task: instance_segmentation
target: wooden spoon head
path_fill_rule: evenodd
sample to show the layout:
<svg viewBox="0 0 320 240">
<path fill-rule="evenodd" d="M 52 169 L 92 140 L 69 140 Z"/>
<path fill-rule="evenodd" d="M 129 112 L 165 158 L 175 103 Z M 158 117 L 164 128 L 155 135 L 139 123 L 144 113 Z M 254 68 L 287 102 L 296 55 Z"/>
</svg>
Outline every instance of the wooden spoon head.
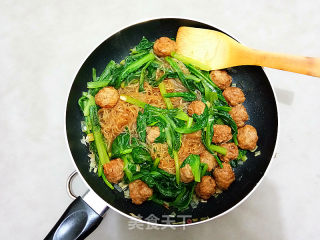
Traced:
<svg viewBox="0 0 320 240">
<path fill-rule="evenodd" d="M 178 29 L 176 40 L 177 46 L 177 53 L 193 59 L 198 61 L 209 67 L 213 70 L 226 68 L 238 65 L 237 60 L 238 49 L 242 47 L 241 45 L 231 38 L 224 34 L 220 32 L 212 30 L 198 28 L 188 27 L 183 26 Z"/>
</svg>

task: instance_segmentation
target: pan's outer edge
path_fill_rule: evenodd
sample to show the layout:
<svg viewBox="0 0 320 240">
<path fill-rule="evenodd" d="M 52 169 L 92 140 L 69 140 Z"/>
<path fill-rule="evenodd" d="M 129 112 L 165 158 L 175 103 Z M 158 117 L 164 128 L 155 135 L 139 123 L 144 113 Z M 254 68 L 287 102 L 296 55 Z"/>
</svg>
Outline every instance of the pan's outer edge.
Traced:
<svg viewBox="0 0 320 240">
<path fill-rule="evenodd" d="M 278 146 L 279 131 L 280 127 L 279 125 L 280 123 L 279 119 L 280 119 L 278 108 L 278 101 L 273 87 L 270 81 L 269 81 L 273 94 L 275 98 L 275 102 L 277 113 L 277 134 L 275 142 L 275 146 L 269 164 L 260 180 L 250 192 L 248 195 L 247 195 L 240 201 L 232 207 L 218 215 L 211 218 L 196 222 L 188 223 L 189 224 L 170 225 L 176 227 L 184 227 L 198 224 L 208 222 L 212 220 L 216 219 L 230 212 L 242 204 L 246 200 L 251 196 L 251 195 L 258 187 L 268 172 L 275 156 Z M 175 18 L 173 19 L 189 20 L 193 21 L 198 22 L 212 26 L 212 25 L 205 20 L 200 19 L 186 18 L 171 16 L 166 17 L 150 19 L 151 18 L 143 18 L 129 25 L 119 27 L 118 31 L 112 33 L 105 38 L 101 43 L 112 36 L 115 33 L 131 26 L 145 22 L 157 20 Z M 95 192 L 86 181 L 79 170 L 73 158 L 69 145 L 67 135 L 66 121 L 66 117 L 67 111 L 65 111 L 64 118 L 64 131 L 65 141 L 68 148 L 68 153 L 72 160 L 74 166 L 82 180 L 88 188 L 91 191 Z M 136 221 L 143 223 L 161 227 L 168 226 L 167 224 L 162 224 L 150 222 L 137 218 L 136 218 L 121 211 L 106 202 L 106 208 L 108 207 L 122 215 Z M 69 86 L 69 90 L 66 97 L 65 105 L 65 109 L 67 110 L 68 98 L 74 81 L 72 81 Z M 100 198 L 100 197 L 96 192 L 95 194 Z M 90 56 L 90 52 L 86 59 Z M 221 29 L 220 26 L 216 28 Z M 226 30 L 225 32 L 229 34 Z M 234 35 L 231 36 L 234 37 Z"/>
</svg>

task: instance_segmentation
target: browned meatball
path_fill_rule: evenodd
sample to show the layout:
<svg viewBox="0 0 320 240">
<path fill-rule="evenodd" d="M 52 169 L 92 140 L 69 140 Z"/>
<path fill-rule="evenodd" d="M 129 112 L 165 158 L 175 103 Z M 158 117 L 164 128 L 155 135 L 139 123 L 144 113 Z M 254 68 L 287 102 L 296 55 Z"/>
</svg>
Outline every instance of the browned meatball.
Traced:
<svg viewBox="0 0 320 240">
<path fill-rule="evenodd" d="M 221 160 L 225 162 L 228 162 L 237 158 L 238 156 L 238 147 L 233 143 L 223 143 L 219 146 L 223 147 L 227 149 L 227 153 L 226 155 L 218 154 Z"/>
<path fill-rule="evenodd" d="M 213 175 L 215 179 L 216 183 L 218 187 L 224 190 L 228 189 L 228 188 L 235 179 L 235 175 L 229 163 L 222 163 L 223 167 L 224 168 L 215 168 Z"/>
<path fill-rule="evenodd" d="M 176 50 L 176 42 L 167 37 L 162 37 L 158 39 L 157 39 L 154 44 L 153 49 L 154 53 L 158 56 L 161 57 L 170 56 L 171 54 L 171 52 L 175 52 Z"/>
<path fill-rule="evenodd" d="M 189 116 L 192 116 L 194 114 L 201 115 L 203 112 L 205 108 L 205 103 L 204 103 L 201 101 L 193 101 L 193 103 L 192 101 L 188 107 L 188 112 Z"/>
<path fill-rule="evenodd" d="M 212 142 L 217 143 L 221 143 L 226 142 L 232 139 L 231 128 L 229 126 L 225 125 L 213 125 L 214 135 L 213 134 Z"/>
<path fill-rule="evenodd" d="M 189 164 L 186 164 L 185 166 L 180 169 L 180 173 L 181 181 L 185 183 L 193 182 L 194 178 L 191 168 Z"/>
<path fill-rule="evenodd" d="M 236 105 L 244 102 L 245 101 L 245 97 L 244 94 L 240 88 L 234 87 L 228 87 L 223 91 L 223 95 L 228 103 L 228 104 L 232 106 L 236 106 Z"/>
<path fill-rule="evenodd" d="M 119 94 L 117 90 L 113 87 L 106 87 L 102 89 L 95 95 L 95 100 L 96 104 L 103 108 L 110 108 L 114 107 L 117 103 L 119 99 Z"/>
<path fill-rule="evenodd" d="M 146 137 L 148 142 L 153 143 L 157 137 L 158 138 L 160 135 L 160 131 L 159 127 L 155 126 L 153 127 L 147 127 L 146 133 L 147 131 L 147 137 Z"/>
<path fill-rule="evenodd" d="M 249 118 L 248 114 L 245 107 L 241 104 L 234 106 L 229 113 L 232 118 L 235 122 L 238 127 L 243 127 L 245 124 L 245 120 L 246 122 Z"/>
<path fill-rule="evenodd" d="M 257 131 L 256 130 L 253 126 L 249 125 L 245 125 L 244 127 L 238 129 L 238 137 L 237 135 L 238 143 L 239 147 L 246 150 L 254 150 L 256 147 L 258 139 Z"/>
<path fill-rule="evenodd" d="M 143 203 L 145 201 L 152 196 L 153 192 L 154 191 L 150 188 L 149 188 L 147 184 L 140 180 L 135 180 L 129 184 L 129 190 L 130 198 L 132 199 L 132 203 L 139 205 Z"/>
<path fill-rule="evenodd" d="M 209 172 L 213 170 L 218 165 L 216 160 L 214 156 L 209 152 L 207 151 L 203 151 L 200 155 L 200 159 L 201 163 L 206 163 L 208 165 L 208 169 L 207 169 Z"/>
<path fill-rule="evenodd" d="M 119 158 L 112 160 L 104 165 L 104 172 L 108 181 L 113 183 L 117 183 L 121 181 L 124 175 L 123 169 L 124 167 L 124 162 Z"/>
<path fill-rule="evenodd" d="M 210 72 L 210 76 L 212 81 L 222 90 L 223 90 L 230 86 L 232 82 L 232 77 L 224 70 L 214 70 Z"/>
<path fill-rule="evenodd" d="M 196 193 L 196 195 L 205 200 L 209 199 L 215 192 L 216 183 L 215 183 L 214 179 L 210 176 L 204 176 L 201 178 L 201 182 L 197 184 L 195 189 Z"/>
<path fill-rule="evenodd" d="M 202 132 L 201 130 L 191 133 L 189 133 L 185 135 L 186 137 L 192 139 L 196 139 L 201 140 Z"/>
</svg>

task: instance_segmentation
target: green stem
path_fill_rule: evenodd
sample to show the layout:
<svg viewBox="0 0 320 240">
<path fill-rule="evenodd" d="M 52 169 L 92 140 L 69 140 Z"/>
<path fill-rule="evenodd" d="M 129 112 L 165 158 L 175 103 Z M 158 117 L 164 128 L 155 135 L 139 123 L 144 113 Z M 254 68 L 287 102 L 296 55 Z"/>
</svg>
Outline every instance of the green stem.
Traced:
<svg viewBox="0 0 320 240">
<path fill-rule="evenodd" d="M 90 106 L 90 119 L 92 126 L 92 131 L 94 138 L 95 143 L 98 153 L 98 155 L 102 165 L 103 165 L 109 162 L 109 157 L 107 153 L 107 149 L 106 144 L 105 144 L 103 135 L 102 135 L 98 117 L 97 109 L 96 105 L 92 105 L 94 106 Z"/>
<path fill-rule="evenodd" d="M 200 80 L 202 79 L 200 79 L 195 76 L 190 74 L 187 74 L 185 75 L 186 79 L 191 80 L 192 80 L 197 83 L 202 81 Z"/>
<path fill-rule="evenodd" d="M 144 90 L 144 85 L 145 75 L 146 69 L 150 64 L 152 61 L 149 61 L 143 68 L 141 72 L 139 83 L 139 92 L 145 91 Z"/>
<path fill-rule="evenodd" d="M 221 169 L 222 168 L 223 168 L 222 162 L 221 161 L 217 155 L 214 155 L 215 158 L 217 162 Z"/>
<path fill-rule="evenodd" d="M 187 128 L 190 128 L 191 127 L 193 122 L 193 118 L 191 117 L 189 117 L 187 123 Z"/>
<path fill-rule="evenodd" d="M 163 96 L 167 93 L 165 87 L 165 86 L 163 82 L 161 82 L 158 87 L 159 87 L 160 92 L 166 105 L 168 109 L 173 109 L 173 105 L 170 99 L 169 99 Z"/>
<path fill-rule="evenodd" d="M 187 134 L 195 132 L 200 130 L 203 128 L 200 126 L 195 126 L 193 127 L 189 126 L 191 127 L 185 126 L 187 127 L 175 128 L 176 133 L 177 132 L 183 134 Z"/>
<path fill-rule="evenodd" d="M 124 95 L 120 95 L 120 99 L 124 101 L 137 106 L 142 108 L 146 108 L 144 107 L 148 104 L 144 102 L 130 96 Z"/>
<path fill-rule="evenodd" d="M 196 100 L 197 96 L 193 93 L 187 92 L 171 92 L 173 93 L 169 93 L 163 94 L 163 97 L 168 98 L 177 97 L 181 97 L 184 99 L 182 100 L 188 101 L 192 101 Z"/>
<path fill-rule="evenodd" d="M 175 163 L 176 177 L 176 181 L 178 185 L 180 182 L 180 167 L 178 153 L 174 150 L 173 149 L 173 154 Z"/>
<path fill-rule="evenodd" d="M 106 145 L 104 141 L 103 137 L 101 133 L 100 128 L 98 129 L 95 127 L 93 127 L 93 131 L 94 139 L 98 153 L 99 157 L 100 160 L 102 165 L 103 165 L 109 162 L 110 161 L 109 158 L 108 153 L 107 155 Z"/>
<path fill-rule="evenodd" d="M 184 111 L 180 109 L 175 116 L 175 118 L 185 121 L 189 121 L 189 117 L 190 118 Z"/>
<path fill-rule="evenodd" d="M 87 82 L 87 88 L 91 89 L 104 87 L 108 85 L 110 81 L 102 81 L 98 82 L 94 81 L 96 82 Z"/>
<path fill-rule="evenodd" d="M 214 108 L 221 111 L 230 112 L 232 108 L 227 106 L 214 106 Z"/>
<path fill-rule="evenodd" d="M 99 159 L 98 166 L 98 176 L 101 177 L 103 173 L 103 167 L 100 160 Z"/>
<path fill-rule="evenodd" d="M 131 182 L 133 175 L 129 168 L 128 169 L 129 163 L 128 155 L 124 155 L 122 158 L 124 162 L 124 169 L 123 169 L 129 181 Z"/>
<path fill-rule="evenodd" d="M 201 176 L 202 178 L 205 174 L 208 168 L 208 164 L 206 163 L 204 163 L 204 165 L 201 171 Z"/>
<path fill-rule="evenodd" d="M 95 98 L 89 94 L 85 93 L 87 98 L 88 98 L 88 101 L 84 108 L 83 112 L 85 117 L 88 116 L 89 116 L 89 111 L 90 107 L 95 105 Z"/>
<path fill-rule="evenodd" d="M 125 78 L 131 73 L 137 70 L 142 66 L 148 62 L 154 60 L 155 57 L 153 53 L 150 53 L 148 54 L 136 61 L 135 61 L 126 67 L 124 71 L 121 74 L 121 80 Z"/>
<path fill-rule="evenodd" d="M 234 142 L 237 147 L 238 145 L 237 134 L 234 134 L 233 137 Z"/>
<path fill-rule="evenodd" d="M 97 80 L 96 73 L 96 69 L 94 68 L 92 68 L 92 78 L 94 82 Z"/>
<path fill-rule="evenodd" d="M 156 158 L 154 161 L 153 166 L 156 167 L 157 167 L 160 161 L 160 158 Z"/>
<path fill-rule="evenodd" d="M 102 177 L 104 181 L 109 188 L 113 190 L 114 188 L 112 184 L 108 181 L 104 174 L 102 174 Z"/>
<path fill-rule="evenodd" d="M 226 155 L 227 153 L 227 149 L 223 147 L 211 144 L 207 147 L 211 150 L 211 151 L 219 153 L 223 155 Z"/>
</svg>

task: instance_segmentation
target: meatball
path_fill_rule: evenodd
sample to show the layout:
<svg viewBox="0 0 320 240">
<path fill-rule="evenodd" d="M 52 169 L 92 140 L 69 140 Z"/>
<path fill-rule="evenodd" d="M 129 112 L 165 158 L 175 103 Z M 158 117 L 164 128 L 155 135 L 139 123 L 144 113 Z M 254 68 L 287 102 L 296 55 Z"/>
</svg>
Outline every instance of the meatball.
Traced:
<svg viewBox="0 0 320 240">
<path fill-rule="evenodd" d="M 201 131 L 198 131 L 193 133 L 188 134 L 184 134 L 182 137 L 182 141 L 181 146 L 178 152 L 179 160 L 183 162 L 190 154 L 200 155 L 205 149 L 205 147 L 202 143 L 201 138 Z"/>
<path fill-rule="evenodd" d="M 238 143 L 239 147 L 246 150 L 254 150 L 256 147 L 258 139 L 257 131 L 256 130 L 253 126 L 249 125 L 245 125 L 244 127 L 238 129 L 238 137 L 237 135 Z"/>
<path fill-rule="evenodd" d="M 108 181 L 112 182 L 113 183 L 117 183 L 121 181 L 124 175 L 123 169 L 124 167 L 124 162 L 119 158 L 112 160 L 104 165 L 104 172 Z"/>
<path fill-rule="evenodd" d="M 222 90 L 224 90 L 231 85 L 232 81 L 232 77 L 226 72 L 228 71 L 222 70 L 214 70 L 210 72 L 210 77 L 213 82 Z"/>
<path fill-rule="evenodd" d="M 217 143 L 221 143 L 226 142 L 232 139 L 231 128 L 229 126 L 225 125 L 213 125 L 214 135 L 213 134 L 212 142 Z"/>
<path fill-rule="evenodd" d="M 154 53 L 158 56 L 161 57 L 170 56 L 171 54 L 171 52 L 175 52 L 176 50 L 176 42 L 167 37 L 162 37 L 158 39 L 157 39 L 154 44 L 153 49 Z"/>
<path fill-rule="evenodd" d="M 145 201 L 152 196 L 153 192 L 154 191 L 150 188 L 149 188 L 147 184 L 140 180 L 135 180 L 129 184 L 129 190 L 130 198 L 132 199 L 132 203 L 139 205 L 143 203 Z"/>
<path fill-rule="evenodd" d="M 146 137 L 148 142 L 153 143 L 160 135 L 160 131 L 159 127 L 155 126 L 153 127 L 147 127 L 146 133 L 147 131 L 147 137 Z"/>
<path fill-rule="evenodd" d="M 216 183 L 218 187 L 224 190 L 228 189 L 228 188 L 235 179 L 235 175 L 229 163 L 222 163 L 223 167 L 224 168 L 215 168 L 213 175 L 215 179 Z"/>
<path fill-rule="evenodd" d="M 188 164 L 185 165 L 185 166 L 180 169 L 180 173 L 181 181 L 185 183 L 188 183 L 193 181 L 194 179 L 193 172 L 192 174 L 191 166 Z"/>
<path fill-rule="evenodd" d="M 245 107 L 241 104 L 234 106 L 229 113 L 232 118 L 235 122 L 238 127 L 243 127 L 245 124 L 245 120 L 246 122 L 249 118 L 248 114 Z"/>
<path fill-rule="evenodd" d="M 226 155 L 218 154 L 221 160 L 225 162 L 228 162 L 237 158 L 238 156 L 238 147 L 233 143 L 223 143 L 219 146 L 223 147 L 227 149 L 227 153 Z"/>
<path fill-rule="evenodd" d="M 207 151 L 203 151 L 200 155 L 200 159 L 201 163 L 206 163 L 208 165 L 208 169 L 207 169 L 209 172 L 213 170 L 218 165 L 216 160 L 214 156 L 209 152 Z"/>
<path fill-rule="evenodd" d="M 244 102 L 245 101 L 245 97 L 244 94 L 240 88 L 234 87 L 228 87 L 223 91 L 223 95 L 228 103 L 228 104 L 232 106 L 237 106 L 235 105 L 240 104 Z"/>
<path fill-rule="evenodd" d="M 191 133 L 185 134 L 186 137 L 190 139 L 199 140 L 201 140 L 202 132 L 200 129 L 199 131 L 198 131 Z"/>
<path fill-rule="evenodd" d="M 117 103 L 119 99 L 119 94 L 117 90 L 113 87 L 106 87 L 102 89 L 95 95 L 95 100 L 96 104 L 103 108 L 113 108 Z"/>
<path fill-rule="evenodd" d="M 196 193 L 196 195 L 205 200 L 209 199 L 215 192 L 215 190 L 216 184 L 214 179 L 210 176 L 204 176 L 201 178 L 201 182 L 197 184 L 195 189 Z"/>
<path fill-rule="evenodd" d="M 206 104 L 201 101 L 193 101 L 193 103 L 192 101 L 188 107 L 188 112 L 189 116 L 192 116 L 194 114 L 201 115 L 204 111 Z"/>
</svg>

